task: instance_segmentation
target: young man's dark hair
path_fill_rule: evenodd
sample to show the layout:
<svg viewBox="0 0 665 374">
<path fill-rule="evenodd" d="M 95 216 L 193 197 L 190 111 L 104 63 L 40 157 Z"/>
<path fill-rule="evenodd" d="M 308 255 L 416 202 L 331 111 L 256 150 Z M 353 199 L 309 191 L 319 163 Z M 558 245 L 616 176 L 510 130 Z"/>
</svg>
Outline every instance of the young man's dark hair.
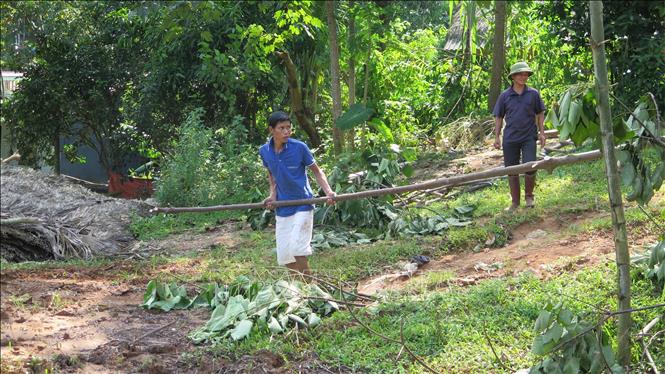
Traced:
<svg viewBox="0 0 665 374">
<path fill-rule="evenodd" d="M 285 121 L 289 121 L 290 123 L 290 118 L 288 114 L 286 112 L 280 111 L 275 111 L 269 116 L 268 121 L 269 127 L 273 128 L 280 122 Z"/>
</svg>

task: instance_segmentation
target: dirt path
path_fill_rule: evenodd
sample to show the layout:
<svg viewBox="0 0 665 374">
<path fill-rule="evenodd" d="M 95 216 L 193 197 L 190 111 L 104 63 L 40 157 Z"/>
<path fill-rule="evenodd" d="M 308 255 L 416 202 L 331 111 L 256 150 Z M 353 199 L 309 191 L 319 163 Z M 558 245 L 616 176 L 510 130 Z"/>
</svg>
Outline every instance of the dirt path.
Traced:
<svg viewBox="0 0 665 374">
<path fill-rule="evenodd" d="M 543 279 L 563 271 L 570 271 L 580 267 L 595 264 L 606 258 L 613 258 L 614 254 L 613 232 L 609 230 L 591 234 L 585 233 L 568 236 L 560 233 L 572 225 L 579 225 L 609 213 L 588 213 L 563 220 L 545 218 L 539 222 L 524 224 L 516 228 L 508 245 L 501 248 L 483 248 L 476 252 L 466 252 L 447 255 L 433 260 L 414 271 L 403 270 L 366 279 L 359 284 L 359 292 L 372 295 L 391 290 L 401 290 L 419 277 L 434 272 L 451 272 L 454 276 L 451 282 L 463 285 L 474 284 L 483 279 L 516 275 L 522 272 L 528 271 Z M 633 230 L 629 230 L 629 250 L 642 250 L 645 244 L 657 241 L 657 236 L 635 234 Z"/>
</svg>

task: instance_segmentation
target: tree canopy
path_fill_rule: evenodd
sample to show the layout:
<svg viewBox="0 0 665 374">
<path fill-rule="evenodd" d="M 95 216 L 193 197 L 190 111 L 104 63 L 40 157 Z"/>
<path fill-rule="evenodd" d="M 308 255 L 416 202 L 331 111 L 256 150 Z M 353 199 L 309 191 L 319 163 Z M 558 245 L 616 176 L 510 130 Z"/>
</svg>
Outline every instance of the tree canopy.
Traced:
<svg viewBox="0 0 665 374">
<path fill-rule="evenodd" d="M 587 3 L 564 0 L 549 2 L 509 2 L 506 11 L 505 44 L 495 47 L 495 10 L 491 2 L 451 1 L 387 2 L 343 1 L 334 3 L 340 76 L 331 76 L 325 3 L 304 0 L 263 2 L 210 2 L 188 1 L 164 2 L 2 2 L 2 69 L 25 73 L 14 96 L 3 104 L 3 116 L 24 154 L 50 154 L 56 136 L 77 134 L 83 143 L 104 138 L 96 147 L 108 169 L 118 168 L 124 151 L 132 150 L 149 157 L 170 152 L 179 128 L 193 111 L 202 107 L 202 123 L 228 141 L 251 145 L 262 143 L 267 135 L 265 119 L 270 111 L 283 108 L 293 113 L 298 136 L 326 153 L 332 151 L 334 117 L 332 87 L 340 80 L 342 115 L 354 104 L 362 104 L 371 115 L 363 125 L 353 127 L 353 141 L 366 146 L 379 141 L 410 147 L 431 143 L 435 133 L 460 116 L 489 116 L 488 97 L 492 74 L 501 87 L 507 87 L 507 65 L 525 59 L 537 72 L 529 82 L 540 91 L 547 105 L 556 101 L 569 85 L 591 80 L 592 64 L 588 43 L 589 20 Z M 615 96 L 630 106 L 648 90 L 661 102 L 665 101 L 662 54 L 665 5 L 660 2 L 639 1 L 628 7 L 609 1 L 605 15 L 610 76 Z M 494 52 L 502 47 L 506 66 L 492 66 Z"/>
</svg>

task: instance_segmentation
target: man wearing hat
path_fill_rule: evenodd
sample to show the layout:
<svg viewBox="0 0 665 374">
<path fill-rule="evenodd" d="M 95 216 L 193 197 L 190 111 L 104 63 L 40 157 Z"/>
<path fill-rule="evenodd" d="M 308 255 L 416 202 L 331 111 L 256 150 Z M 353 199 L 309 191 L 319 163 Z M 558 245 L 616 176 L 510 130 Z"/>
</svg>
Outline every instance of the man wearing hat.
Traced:
<svg viewBox="0 0 665 374">
<path fill-rule="evenodd" d="M 511 86 L 500 94 L 493 111 L 495 119 L 495 140 L 494 147 L 499 150 L 502 145 L 501 135 L 504 119 L 506 124 L 503 136 L 503 147 L 504 163 L 506 167 L 536 160 L 536 141 L 540 142 L 541 147 L 545 147 L 544 120 L 544 113 L 545 107 L 538 91 L 526 85 L 527 80 L 533 72 L 525 62 L 518 62 L 512 65 L 508 77 L 512 82 Z M 512 211 L 518 208 L 520 204 L 520 175 L 509 175 L 508 179 L 512 203 L 506 210 Z M 525 202 L 527 207 L 533 207 L 535 202 L 533 193 L 536 179 L 536 171 L 525 172 Z"/>
</svg>

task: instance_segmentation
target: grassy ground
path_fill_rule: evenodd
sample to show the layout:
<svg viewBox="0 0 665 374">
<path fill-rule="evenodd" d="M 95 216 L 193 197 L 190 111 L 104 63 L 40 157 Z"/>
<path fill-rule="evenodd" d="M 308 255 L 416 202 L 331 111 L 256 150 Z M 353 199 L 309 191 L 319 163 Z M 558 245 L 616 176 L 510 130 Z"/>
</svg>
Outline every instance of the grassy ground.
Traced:
<svg viewBox="0 0 665 374">
<path fill-rule="evenodd" d="M 391 294 L 377 307 L 356 311 L 358 318 L 369 327 L 394 339 L 404 338 L 410 349 L 438 371 L 450 373 L 501 373 L 533 365 L 539 359 L 529 352 L 534 337 L 533 326 L 539 312 L 546 304 L 562 301 L 573 311 L 595 320 L 598 309 L 615 309 L 614 280 L 615 269 L 611 263 L 604 263 L 576 272 L 564 272 L 544 281 L 528 273 L 510 278 L 487 280 L 472 286 L 460 287 L 449 281 L 453 275 L 444 271 L 420 276 L 406 291 Z M 582 224 L 572 223 L 562 229 L 561 237 L 583 233 L 608 232 L 612 227 L 602 162 L 559 167 L 550 175 L 539 172 L 536 209 L 521 209 L 512 215 L 501 210 L 509 204 L 506 181 L 501 179 L 496 186 L 433 205 L 434 209 L 447 212 L 458 206 L 474 204 L 474 224 L 463 228 L 452 228 L 441 236 L 413 237 L 328 249 L 316 252 L 311 261 L 313 271 L 346 281 L 357 281 L 372 275 L 384 273 L 398 262 L 416 254 L 436 256 L 467 251 L 486 241 L 489 235 L 495 237 L 494 248 L 505 245 L 513 229 L 524 223 L 537 222 L 545 217 L 559 217 L 563 220 L 576 215 L 592 214 L 602 216 Z M 356 372 L 420 372 L 424 370 L 395 344 L 386 342 L 363 327 L 346 310 L 335 314 L 316 329 L 274 336 L 258 331 L 242 342 L 224 342 L 211 347 L 201 347 L 198 354 L 187 354 L 193 365 L 212 354 L 234 359 L 266 348 L 290 362 L 298 362 L 306 353 L 315 352 L 326 365 L 344 367 Z M 268 229 L 263 231 L 242 231 L 234 245 L 220 245 L 209 251 L 179 254 L 175 256 L 154 256 L 115 273 L 119 282 L 144 279 L 147 274 L 154 274 L 164 280 L 196 282 L 230 282 L 241 274 L 256 279 L 284 278 L 284 270 L 275 268 L 274 234 Z M 138 239 L 146 240 L 166 237 L 175 233 L 204 231 L 222 220 L 242 218 L 242 213 L 183 214 L 174 216 L 136 217 L 132 228 Z M 660 235 L 665 224 L 665 208 L 661 191 L 646 212 L 630 202 L 625 206 L 629 230 L 638 230 L 651 235 Z M 633 303 L 636 307 L 656 304 L 664 300 L 651 295 L 651 285 L 634 270 Z M 110 259 L 90 262 L 2 264 L 2 270 L 59 267 L 109 267 Z M 660 311 L 653 310 L 634 314 L 635 326 L 641 327 Z M 172 265 L 191 270 L 177 276 L 159 270 Z M 656 359 L 665 366 L 665 353 L 661 348 Z M 608 324 L 607 329 L 611 333 L 614 325 Z M 634 362 L 640 356 L 636 348 Z M 662 330 L 665 322 L 656 326 Z"/>
</svg>

